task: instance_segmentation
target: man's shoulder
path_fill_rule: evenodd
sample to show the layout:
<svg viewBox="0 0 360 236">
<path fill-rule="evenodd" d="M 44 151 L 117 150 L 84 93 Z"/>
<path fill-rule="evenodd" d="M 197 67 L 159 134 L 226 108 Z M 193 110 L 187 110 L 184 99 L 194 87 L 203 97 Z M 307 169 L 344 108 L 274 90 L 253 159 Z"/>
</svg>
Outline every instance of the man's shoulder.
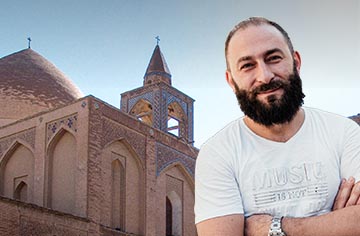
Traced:
<svg viewBox="0 0 360 236">
<path fill-rule="evenodd" d="M 347 117 L 334 113 L 327 111 L 322 110 L 317 108 L 309 107 L 303 107 L 303 108 L 305 111 L 306 116 L 316 120 L 320 120 L 326 122 L 336 122 L 334 123 L 343 122 L 347 123 L 353 121 Z"/>
<path fill-rule="evenodd" d="M 202 146 L 212 145 L 215 143 L 227 142 L 232 139 L 236 137 L 239 134 L 243 117 L 241 117 L 237 119 L 232 121 L 226 125 L 221 129 L 218 131 L 208 139 L 207 140 Z"/>
<path fill-rule="evenodd" d="M 360 126 L 354 121 L 347 117 L 337 114 L 330 112 L 325 111 L 315 108 L 304 108 L 305 112 L 305 116 L 306 122 L 312 124 L 312 127 L 316 127 L 318 131 L 321 130 L 321 132 L 328 132 L 328 135 L 332 135 L 335 137 L 341 136 L 341 134 L 348 135 L 348 132 L 355 131 L 360 133 Z"/>
<path fill-rule="evenodd" d="M 210 168 L 220 169 L 222 168 L 229 169 L 233 169 L 236 165 L 239 151 L 242 147 L 242 144 L 240 140 L 240 135 L 242 124 L 243 123 L 242 118 L 239 118 L 229 123 L 211 137 L 203 144 L 201 146 L 196 162 L 196 172 L 207 170 Z"/>
</svg>

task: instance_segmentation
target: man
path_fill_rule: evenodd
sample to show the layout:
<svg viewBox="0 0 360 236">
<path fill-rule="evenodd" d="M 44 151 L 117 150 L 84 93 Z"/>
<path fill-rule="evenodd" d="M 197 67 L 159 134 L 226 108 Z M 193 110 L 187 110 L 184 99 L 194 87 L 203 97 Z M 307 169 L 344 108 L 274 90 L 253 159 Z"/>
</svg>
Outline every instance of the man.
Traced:
<svg viewBox="0 0 360 236">
<path fill-rule="evenodd" d="M 290 236 L 305 235 L 343 236 L 360 235 L 360 198 L 360 183 L 354 184 L 356 180 L 360 180 L 360 127 L 349 119 L 314 109 L 302 107 L 304 95 L 299 75 L 301 64 L 300 54 L 294 50 L 288 34 L 276 23 L 263 18 L 255 17 L 239 23 L 230 33 L 226 41 L 225 50 L 227 66 L 226 80 L 235 93 L 241 108 L 245 116 L 231 123 L 206 142 L 202 147 L 197 159 L 195 177 L 195 208 L 196 222 L 199 236 L 286 235 Z"/>
</svg>

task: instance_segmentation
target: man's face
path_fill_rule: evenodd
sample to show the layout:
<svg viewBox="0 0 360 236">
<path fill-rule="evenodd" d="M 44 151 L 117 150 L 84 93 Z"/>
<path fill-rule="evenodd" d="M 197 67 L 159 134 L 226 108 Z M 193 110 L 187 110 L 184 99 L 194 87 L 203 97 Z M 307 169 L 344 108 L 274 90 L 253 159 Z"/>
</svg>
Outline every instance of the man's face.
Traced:
<svg viewBox="0 0 360 236">
<path fill-rule="evenodd" d="M 226 73 L 227 81 L 237 95 L 241 108 L 245 114 L 256 122 L 265 125 L 279 124 L 290 120 L 301 105 L 303 96 L 301 86 L 301 81 L 298 74 L 300 69 L 300 55 L 296 52 L 292 54 L 282 34 L 275 27 L 265 24 L 257 26 L 250 26 L 235 33 L 229 43 L 227 59 L 228 59 L 229 69 Z M 294 113 L 289 119 L 288 114 L 283 118 L 283 114 L 296 104 L 295 108 L 289 113 Z M 294 95 L 295 97 L 289 96 Z"/>
<path fill-rule="evenodd" d="M 235 93 L 241 109 L 244 113 L 246 115 L 257 123 L 266 126 L 270 126 L 276 124 L 282 124 L 286 122 L 290 122 L 292 120 L 299 108 L 303 103 L 304 93 L 303 95 L 301 80 L 296 70 L 294 68 L 294 73 L 289 76 L 287 80 L 270 81 L 270 83 L 261 85 L 251 91 L 241 90 L 235 83 Z M 272 94 L 267 97 L 267 102 L 263 102 L 257 98 L 257 94 L 267 90 L 281 89 L 284 91 L 282 96 L 278 98 Z"/>
</svg>

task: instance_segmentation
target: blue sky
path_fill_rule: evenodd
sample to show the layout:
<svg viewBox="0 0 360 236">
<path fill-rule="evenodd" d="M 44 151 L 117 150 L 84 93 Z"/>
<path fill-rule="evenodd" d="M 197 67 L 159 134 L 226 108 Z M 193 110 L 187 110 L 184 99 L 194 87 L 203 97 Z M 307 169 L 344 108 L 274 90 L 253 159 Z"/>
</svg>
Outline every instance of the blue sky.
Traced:
<svg viewBox="0 0 360 236">
<path fill-rule="evenodd" d="M 360 64 L 360 3 L 356 0 L 315 0 L 289 1 L 285 0 L 261 1 L 226 0 L 222 1 L 178 0 L 45 0 L 22 1 L 18 0 L 1 1 L 0 16 L 0 57 L 19 51 L 27 47 L 27 37 L 32 37 L 31 48 L 52 62 L 70 78 L 85 95 L 91 94 L 119 108 L 120 93 L 142 86 L 143 76 L 156 43 L 155 36 L 160 36 L 160 46 L 172 74 L 172 85 L 195 99 L 195 144 L 198 148 L 204 141 L 230 121 L 242 115 L 237 105 L 236 100 L 224 78 L 225 63 L 223 53 L 224 42 L 228 32 L 237 22 L 250 16 L 263 16 L 278 22 L 288 31 L 295 47 L 302 56 L 301 76 L 303 80 L 306 106 L 311 106 L 348 116 L 360 113 L 358 102 L 360 85 L 358 71 Z"/>
</svg>

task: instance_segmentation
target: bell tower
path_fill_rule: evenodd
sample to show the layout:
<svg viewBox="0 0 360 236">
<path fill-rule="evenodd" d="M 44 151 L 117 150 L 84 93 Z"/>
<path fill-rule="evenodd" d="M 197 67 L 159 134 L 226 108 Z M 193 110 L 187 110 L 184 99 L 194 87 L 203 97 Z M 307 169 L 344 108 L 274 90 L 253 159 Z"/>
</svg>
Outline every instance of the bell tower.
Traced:
<svg viewBox="0 0 360 236">
<path fill-rule="evenodd" d="M 130 91 L 125 92 L 121 94 L 121 110 L 135 117 L 145 123 L 164 132 L 174 135 L 188 143 L 193 144 L 193 106 L 194 100 L 190 97 L 175 88 L 171 84 L 171 74 L 164 57 L 160 49 L 159 45 L 156 45 L 145 73 L 143 82 L 143 86 Z"/>
</svg>

